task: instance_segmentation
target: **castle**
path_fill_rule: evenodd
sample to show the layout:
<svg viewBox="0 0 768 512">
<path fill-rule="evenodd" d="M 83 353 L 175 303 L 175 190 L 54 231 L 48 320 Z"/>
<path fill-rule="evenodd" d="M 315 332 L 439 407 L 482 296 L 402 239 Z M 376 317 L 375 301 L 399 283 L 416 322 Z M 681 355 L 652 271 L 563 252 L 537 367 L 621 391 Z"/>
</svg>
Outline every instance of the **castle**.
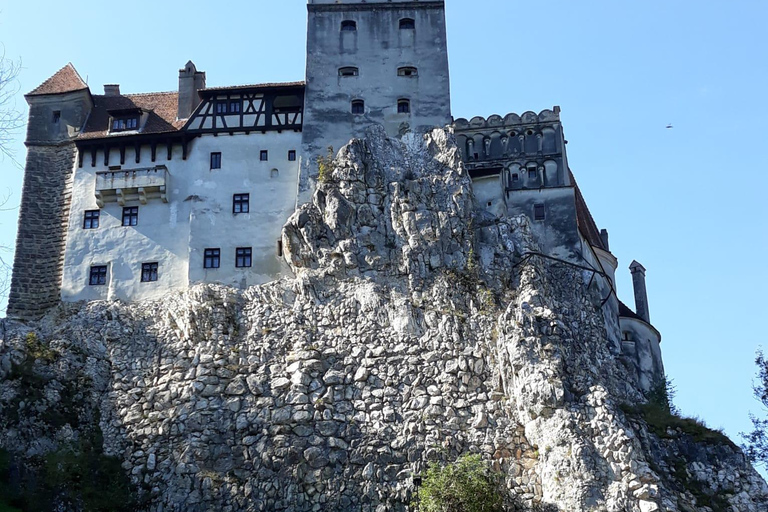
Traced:
<svg viewBox="0 0 768 512">
<path fill-rule="evenodd" d="M 466 166 L 472 178 L 476 202 L 491 215 L 527 215 L 546 256 L 581 265 L 591 273 L 605 300 L 602 306 L 613 348 L 636 363 L 646 389 L 663 373 L 659 332 L 651 325 L 645 286 L 645 270 L 637 261 L 632 263 L 636 312 L 619 301 L 614 286 L 617 261 L 610 251 L 607 232 L 597 228 L 569 168 L 559 107 L 539 113 L 452 119 L 444 2 L 417 0 L 308 0 L 306 81 L 207 88 L 206 75 L 189 62 L 179 71 L 178 91 L 123 95 L 118 85 L 105 85 L 103 94 L 94 94 L 70 63 L 25 96 L 30 108 L 26 145 L 28 149 L 8 316 L 36 319 L 61 301 L 116 299 L 127 301 L 156 298 L 202 281 L 242 287 L 268 282 L 289 271 L 282 257 L 281 227 L 297 207 L 309 198 L 318 174 L 316 158 L 360 135 L 373 123 L 382 124 L 391 137 L 450 124 L 455 134 Z"/>
</svg>

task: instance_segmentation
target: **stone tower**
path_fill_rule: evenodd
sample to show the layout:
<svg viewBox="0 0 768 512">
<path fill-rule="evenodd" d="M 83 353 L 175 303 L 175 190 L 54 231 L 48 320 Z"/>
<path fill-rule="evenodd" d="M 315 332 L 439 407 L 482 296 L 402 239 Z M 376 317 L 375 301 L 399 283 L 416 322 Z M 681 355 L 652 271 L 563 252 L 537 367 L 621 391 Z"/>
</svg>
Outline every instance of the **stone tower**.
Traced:
<svg viewBox="0 0 768 512">
<path fill-rule="evenodd" d="M 418 132 L 451 123 L 450 92 L 444 1 L 415 0 L 309 0 L 308 9 L 305 115 L 303 131 L 304 161 L 301 190 L 308 191 L 308 178 L 316 175 L 316 157 L 325 155 L 330 146 L 336 151 L 352 137 L 363 135 L 367 127 L 375 123 L 382 124 L 391 137 L 410 130 Z"/>
<path fill-rule="evenodd" d="M 60 295 L 62 268 L 68 221 L 74 163 L 77 151 L 74 142 L 93 106 L 93 101 L 88 87 L 71 64 L 68 64 L 25 97 L 30 109 L 26 142 L 27 152 L 14 265 L 7 313 L 9 317 L 34 319 L 43 315 L 46 310 L 58 303 Z"/>
</svg>

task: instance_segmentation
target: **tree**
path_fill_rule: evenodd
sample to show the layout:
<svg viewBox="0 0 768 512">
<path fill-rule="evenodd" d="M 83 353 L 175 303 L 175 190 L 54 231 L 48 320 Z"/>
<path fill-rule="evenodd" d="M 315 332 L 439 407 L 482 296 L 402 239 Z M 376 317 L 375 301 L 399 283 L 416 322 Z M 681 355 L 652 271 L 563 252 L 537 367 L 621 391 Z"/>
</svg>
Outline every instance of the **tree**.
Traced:
<svg viewBox="0 0 768 512">
<path fill-rule="evenodd" d="M 746 441 L 744 448 L 746 455 L 753 463 L 768 466 L 768 417 L 762 418 L 750 413 L 750 418 L 753 424 L 753 432 L 740 434 Z M 755 362 L 758 368 L 758 379 L 757 383 L 753 385 L 754 395 L 757 400 L 761 403 L 764 414 L 768 412 L 768 363 L 762 351 L 758 351 L 756 357 Z"/>
<path fill-rule="evenodd" d="M 18 92 L 20 87 L 17 79 L 21 66 L 21 61 L 14 61 L 6 57 L 4 48 L 0 45 L 0 155 L 10 158 L 14 160 L 11 145 L 12 140 L 16 133 L 24 124 L 24 120 L 21 112 L 15 107 L 14 98 Z"/>
<path fill-rule="evenodd" d="M 499 473 L 492 471 L 487 462 L 483 461 L 479 455 L 467 455 L 459 458 L 456 462 L 444 465 L 434 464 L 430 466 L 418 491 L 418 512 L 499 512 L 503 510 L 503 498 L 499 488 L 501 477 Z"/>
</svg>

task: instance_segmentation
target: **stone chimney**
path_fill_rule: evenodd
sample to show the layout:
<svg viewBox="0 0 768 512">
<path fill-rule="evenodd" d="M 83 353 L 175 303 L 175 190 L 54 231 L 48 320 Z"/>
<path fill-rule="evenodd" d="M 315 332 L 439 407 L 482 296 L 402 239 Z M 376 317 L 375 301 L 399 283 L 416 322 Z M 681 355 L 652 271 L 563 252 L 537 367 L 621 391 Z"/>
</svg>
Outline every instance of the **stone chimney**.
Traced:
<svg viewBox="0 0 768 512">
<path fill-rule="evenodd" d="M 600 237 L 605 250 L 610 251 L 609 239 L 609 235 L 607 229 L 602 229 L 600 232 Z"/>
<path fill-rule="evenodd" d="M 636 314 L 642 318 L 645 322 L 650 323 L 649 311 L 646 287 L 645 276 L 646 270 L 641 264 L 634 260 L 629 267 L 632 273 L 635 301 Z"/>
<path fill-rule="evenodd" d="M 105 84 L 104 87 L 104 94 L 107 96 L 120 96 L 120 88 L 119 84 Z"/>
<path fill-rule="evenodd" d="M 184 68 L 179 70 L 178 108 L 177 115 L 178 119 L 188 119 L 198 105 L 200 101 L 198 91 L 206 87 L 206 77 L 205 72 L 198 72 L 193 61 L 189 61 Z"/>
</svg>

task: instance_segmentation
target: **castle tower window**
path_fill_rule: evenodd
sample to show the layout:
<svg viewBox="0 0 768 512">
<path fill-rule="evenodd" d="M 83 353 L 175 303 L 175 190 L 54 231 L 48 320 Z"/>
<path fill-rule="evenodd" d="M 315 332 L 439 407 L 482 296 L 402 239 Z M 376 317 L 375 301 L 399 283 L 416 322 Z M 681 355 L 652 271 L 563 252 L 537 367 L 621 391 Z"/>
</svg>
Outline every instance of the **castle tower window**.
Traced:
<svg viewBox="0 0 768 512">
<path fill-rule="evenodd" d="M 55 111 L 53 111 L 52 118 L 52 123 L 57 124 L 59 123 L 61 116 L 61 111 L 57 110 Z"/>
<path fill-rule="evenodd" d="M 233 194 L 233 214 L 244 213 L 249 213 L 249 194 Z"/>
<path fill-rule="evenodd" d="M 91 266 L 89 276 L 89 286 L 97 286 L 106 285 L 107 277 L 107 265 L 98 265 L 96 266 Z"/>
<path fill-rule="evenodd" d="M 158 280 L 158 262 L 151 262 L 149 263 L 143 263 L 142 265 L 141 282 L 154 282 Z"/>
<path fill-rule="evenodd" d="M 357 25 L 356 21 L 350 20 L 344 20 L 341 24 L 341 31 L 356 31 L 357 29 Z"/>
<path fill-rule="evenodd" d="M 537 168 L 534 166 L 530 167 L 528 167 L 528 178 L 532 180 L 538 179 L 538 175 Z"/>
<path fill-rule="evenodd" d="M 512 176 L 512 182 L 519 182 L 519 174 L 517 173 L 513 173 Z"/>
<path fill-rule="evenodd" d="M 355 67 L 347 66 L 349 67 L 345 67 L 339 68 L 339 76 L 344 77 L 352 77 L 359 76 L 359 68 Z"/>
<path fill-rule="evenodd" d="M 136 226 L 138 223 L 138 207 L 124 207 L 122 213 L 122 226 Z"/>
<path fill-rule="evenodd" d="M 398 69 L 398 76 L 405 77 L 409 77 L 416 76 L 418 75 L 418 71 L 416 67 L 401 67 L 399 68 Z"/>
<path fill-rule="evenodd" d="M 268 161 L 268 150 L 261 150 L 260 153 L 260 161 Z"/>
<path fill-rule="evenodd" d="M 411 109 L 410 100 L 406 99 L 401 99 L 399 100 L 398 101 L 398 113 L 410 113 Z"/>
<path fill-rule="evenodd" d="M 220 248 L 208 248 L 204 250 L 204 268 L 209 269 L 214 269 L 220 267 Z"/>
<path fill-rule="evenodd" d="M 364 114 L 365 112 L 365 104 L 363 100 L 354 100 L 351 104 L 351 110 L 352 114 Z"/>
<path fill-rule="evenodd" d="M 545 204 L 538 203 L 534 205 L 534 220 L 541 221 L 541 220 L 545 220 L 546 216 Z"/>
<path fill-rule="evenodd" d="M 210 155 L 210 168 L 213 169 L 219 169 L 221 168 L 222 156 L 221 152 L 212 152 Z"/>
<path fill-rule="evenodd" d="M 404 18 L 400 20 L 399 24 L 399 28 L 402 30 L 411 30 L 415 29 L 415 20 L 410 18 Z"/>
<path fill-rule="evenodd" d="M 296 150 L 289 150 L 288 153 L 288 160 L 291 161 L 296 161 Z"/>
<path fill-rule="evenodd" d="M 249 247 L 245 248 L 236 248 L 236 268 L 250 268 L 252 265 L 252 248 Z"/>
<path fill-rule="evenodd" d="M 100 210 L 89 210 L 84 212 L 83 229 L 95 229 L 99 227 L 100 214 Z"/>
</svg>

